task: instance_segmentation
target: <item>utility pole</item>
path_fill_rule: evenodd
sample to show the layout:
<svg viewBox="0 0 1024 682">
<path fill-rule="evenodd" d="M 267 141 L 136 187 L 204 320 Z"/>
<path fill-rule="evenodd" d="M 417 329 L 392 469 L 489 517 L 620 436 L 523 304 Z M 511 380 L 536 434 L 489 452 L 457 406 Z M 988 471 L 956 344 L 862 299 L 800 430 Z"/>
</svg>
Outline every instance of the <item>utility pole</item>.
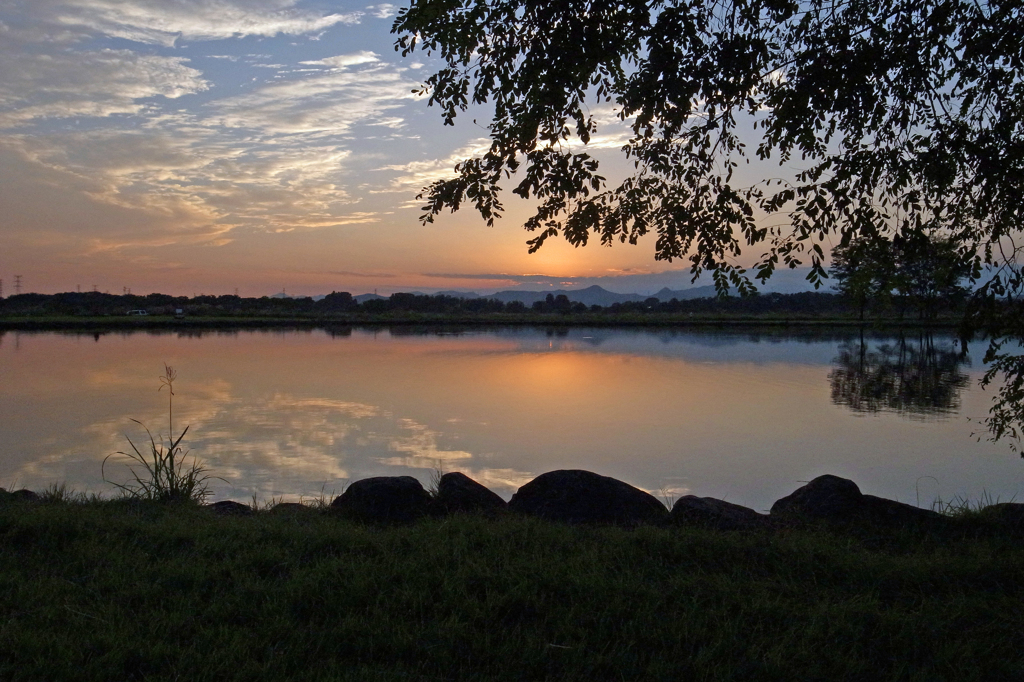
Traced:
<svg viewBox="0 0 1024 682">
<path fill-rule="evenodd" d="M 15 275 L 15 281 L 14 286 L 16 295 L 20 295 L 22 286 L 21 282 L 22 278 L 22 275 Z"/>
</svg>

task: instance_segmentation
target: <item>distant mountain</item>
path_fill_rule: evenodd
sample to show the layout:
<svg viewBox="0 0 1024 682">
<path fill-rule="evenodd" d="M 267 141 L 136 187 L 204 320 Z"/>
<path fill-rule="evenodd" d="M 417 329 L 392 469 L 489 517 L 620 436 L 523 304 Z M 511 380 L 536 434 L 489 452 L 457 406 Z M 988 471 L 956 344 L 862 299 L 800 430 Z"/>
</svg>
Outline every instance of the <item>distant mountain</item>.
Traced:
<svg viewBox="0 0 1024 682">
<path fill-rule="evenodd" d="M 447 290 L 443 291 L 438 291 L 431 295 L 439 296 L 442 295 L 456 298 L 473 299 L 481 298 L 481 296 L 474 292 L 465 292 L 453 290 Z M 492 298 L 491 296 L 486 298 Z"/>
<path fill-rule="evenodd" d="M 573 302 L 579 302 L 589 306 L 593 305 L 608 306 L 614 303 L 642 301 L 646 298 L 638 294 L 617 294 L 606 290 L 596 285 L 583 289 L 577 290 L 531 291 L 502 291 L 485 297 L 507 303 L 513 301 L 520 301 L 528 306 L 538 301 L 544 301 L 549 294 L 553 296 L 565 295 Z"/>
<path fill-rule="evenodd" d="M 652 295 L 655 298 L 662 302 L 667 302 L 673 299 L 684 300 L 713 297 L 717 296 L 717 292 L 714 285 L 704 285 L 706 286 L 692 287 L 687 289 L 677 290 L 672 290 L 666 287 Z"/>
<path fill-rule="evenodd" d="M 632 293 L 622 294 L 609 291 L 596 284 L 585 289 L 540 291 L 508 290 L 482 295 L 476 293 L 453 290 L 438 291 L 431 295 L 442 295 L 466 299 L 494 299 L 506 303 L 518 300 L 528 306 L 539 301 L 544 301 L 549 294 L 553 296 L 565 295 L 573 302 L 579 302 L 588 306 L 597 305 L 607 307 L 614 303 L 641 302 L 653 297 L 664 303 L 676 299 L 681 301 L 702 298 L 709 298 L 717 296 L 714 285 L 698 286 L 675 290 L 665 287 L 651 295 Z M 372 294 L 362 294 L 354 297 L 357 302 L 361 303 L 367 300 L 381 300 L 389 297 Z M 794 291 L 785 291 L 790 294 L 807 289 L 796 286 L 785 287 Z M 407 292 L 418 295 L 428 295 L 418 291 Z M 735 290 L 731 289 L 730 293 L 735 296 Z"/>
</svg>

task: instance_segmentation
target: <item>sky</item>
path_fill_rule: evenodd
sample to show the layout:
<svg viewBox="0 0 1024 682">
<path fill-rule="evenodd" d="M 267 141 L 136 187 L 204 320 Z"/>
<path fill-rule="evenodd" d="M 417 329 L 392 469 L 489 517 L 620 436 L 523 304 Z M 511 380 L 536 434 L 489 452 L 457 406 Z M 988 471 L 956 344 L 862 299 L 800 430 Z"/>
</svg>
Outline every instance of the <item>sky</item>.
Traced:
<svg viewBox="0 0 1024 682">
<path fill-rule="evenodd" d="M 492 229 L 470 210 L 440 216 L 434 224 L 422 226 L 416 193 L 429 182 L 448 175 L 457 161 L 486 149 L 486 110 L 467 112 L 450 128 L 416 90 L 436 65 L 423 53 L 401 58 L 390 31 L 397 5 L 325 0 L 0 0 L 0 274 L 6 295 L 12 295 L 15 275 L 21 275 L 22 292 L 98 291 L 171 294 L 314 295 L 335 291 L 368 292 L 582 288 L 595 284 L 624 293 L 690 286 L 686 262 L 655 262 L 653 236 L 632 245 L 574 247 L 552 240 L 536 254 L 528 254 L 523 224 L 532 206 L 505 192 L 506 214 Z M 592 109 L 602 125 L 589 147 L 610 180 L 626 168 L 618 150 L 628 136 L 611 109 Z"/>
</svg>

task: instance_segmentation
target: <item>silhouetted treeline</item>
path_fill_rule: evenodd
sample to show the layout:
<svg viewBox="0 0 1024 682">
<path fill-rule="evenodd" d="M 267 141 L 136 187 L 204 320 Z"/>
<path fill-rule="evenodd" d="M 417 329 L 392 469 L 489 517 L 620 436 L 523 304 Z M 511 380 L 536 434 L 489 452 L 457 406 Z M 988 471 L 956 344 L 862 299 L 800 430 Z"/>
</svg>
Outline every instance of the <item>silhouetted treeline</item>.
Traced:
<svg viewBox="0 0 1024 682">
<path fill-rule="evenodd" d="M 143 309 L 149 315 L 173 315 L 180 310 L 182 315 L 205 317 L 232 316 L 238 317 L 287 316 L 312 317 L 348 314 L 382 315 L 397 312 L 408 312 L 439 315 L 512 314 L 533 313 L 571 315 L 584 313 L 618 315 L 626 314 L 765 315 L 848 316 L 856 313 L 848 298 L 830 293 L 763 294 L 746 297 L 708 298 L 662 301 L 653 297 L 641 302 L 614 303 L 605 307 L 574 302 L 564 295 L 552 296 L 528 306 L 518 301 L 505 303 L 496 299 L 480 298 L 466 299 L 448 295 L 425 295 L 404 293 L 358 302 L 349 292 L 334 292 L 321 299 L 272 297 L 246 298 L 231 295 L 215 296 L 177 297 L 163 294 L 135 295 L 114 295 L 96 292 L 72 292 L 56 294 L 23 294 L 0 299 L 0 316 L 116 316 Z"/>
</svg>

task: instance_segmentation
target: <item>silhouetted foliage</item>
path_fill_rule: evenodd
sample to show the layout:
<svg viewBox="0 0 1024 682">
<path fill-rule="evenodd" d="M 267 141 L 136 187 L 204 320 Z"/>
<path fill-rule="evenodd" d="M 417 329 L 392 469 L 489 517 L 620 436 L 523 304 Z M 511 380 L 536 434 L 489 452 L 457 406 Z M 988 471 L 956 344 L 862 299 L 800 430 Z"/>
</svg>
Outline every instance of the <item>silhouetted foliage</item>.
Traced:
<svg viewBox="0 0 1024 682">
<path fill-rule="evenodd" d="M 348 292 L 332 292 L 315 304 L 315 308 L 320 311 L 335 312 L 344 312 L 352 310 L 358 305 L 353 296 Z"/>
<path fill-rule="evenodd" d="M 615 0 L 411 0 L 395 19 L 396 49 L 409 57 L 418 49 L 440 58 L 440 69 L 426 77 L 422 90 L 448 126 L 473 104 L 492 108 L 487 152 L 456 164 L 452 177 L 434 182 L 423 190 L 424 222 L 469 203 L 489 225 L 503 213 L 502 183 L 513 182 L 512 193 L 538 205 L 525 224 L 531 253 L 559 235 L 572 244 L 630 242 L 654 231 L 656 259 L 688 258 L 694 276 L 707 269 L 723 294 L 730 285 L 745 295 L 754 289 L 736 260 L 748 246 L 764 250 L 752 271 L 762 281 L 780 265 L 795 266 L 809 259 L 812 283 L 824 277 L 822 241 L 836 234 L 844 246 L 857 239 L 915 245 L 921 237 L 941 235 L 974 275 L 986 264 L 986 281 L 976 290 L 964 325 L 985 330 L 995 342 L 1024 339 L 1002 315 L 1004 298 L 1024 295 L 1018 245 L 1024 220 L 1024 10 L 1019 0 L 804 0 Z M 608 104 L 632 132 L 620 149 L 636 170 L 616 184 L 607 182 L 586 146 L 597 134 Z M 788 175 L 743 187 L 734 171 L 748 159 L 748 142 L 762 161 L 776 160 Z M 904 291 L 927 317 L 939 299 L 910 280 Z M 1000 365 L 1010 373 L 1024 367 L 1008 360 Z M 1008 385 L 1016 385 L 1021 377 L 1007 374 Z"/>
<path fill-rule="evenodd" d="M 1024 78 L 1024 15 L 1017 0 L 950 0 L 936 4 L 906 0 L 724 0 L 696 4 L 681 0 L 548 0 L 412 0 L 395 20 L 396 49 L 409 56 L 418 49 L 441 58 L 442 68 L 427 77 L 422 90 L 449 125 L 472 104 L 493 105 L 489 150 L 456 166 L 454 176 L 426 187 L 424 221 L 469 201 L 489 225 L 502 214 L 501 183 L 517 172 L 514 194 L 540 203 L 524 227 L 537 235 L 529 241 L 531 252 L 555 235 L 581 246 L 594 234 L 603 243 L 632 242 L 651 231 L 657 232 L 655 257 L 668 260 L 688 257 L 695 273 L 708 268 L 723 289 L 730 280 L 743 294 L 751 290 L 732 260 L 744 244 L 768 247 L 755 275 L 768 277 L 779 262 L 792 265 L 809 256 L 813 281 L 824 275 L 819 239 L 831 233 L 870 239 L 894 234 L 949 234 L 965 256 L 997 246 L 1005 235 L 1020 231 L 1024 197 Z M 598 161 L 580 149 L 598 133 L 598 104 L 609 103 L 633 132 L 622 148 L 637 170 L 615 187 L 598 173 Z M 793 178 L 738 187 L 733 171 L 747 154 L 744 115 L 757 131 L 756 156 L 790 167 L 799 158 L 802 167 Z M 778 227 L 764 228 L 753 218 L 759 210 L 777 218 Z"/>
<path fill-rule="evenodd" d="M 847 244 L 838 246 L 832 250 L 832 263 L 828 272 L 835 281 L 835 287 L 838 292 L 852 302 L 859 313 L 859 318 L 863 320 L 869 303 L 876 308 L 883 307 L 890 302 L 894 285 L 896 264 L 890 241 L 881 238 L 872 240 L 860 238 L 850 240 Z"/>
<path fill-rule="evenodd" d="M 252 319 L 263 318 L 330 319 L 334 317 L 421 314 L 439 317 L 501 314 L 512 315 L 540 314 L 570 317 L 578 315 L 627 315 L 650 316 L 673 314 L 757 316 L 761 315 L 846 317 L 852 313 L 848 301 L 841 295 L 821 292 L 805 292 L 794 294 L 773 293 L 740 297 L 715 297 L 662 301 L 654 297 L 641 301 L 614 303 L 606 307 L 573 301 L 566 294 L 550 295 L 529 307 L 519 301 L 504 302 L 486 297 L 463 298 L 447 295 L 396 293 L 387 298 L 368 299 L 360 303 L 349 292 L 333 292 L 318 301 L 308 298 L 214 296 L 176 297 L 159 294 L 144 296 L 121 296 L 91 292 L 87 293 L 26 294 L 0 299 L 0 316 L 52 316 L 119 317 L 131 310 L 147 310 L 150 316 L 170 316 L 180 309 L 186 317 Z M 142 323 L 145 318 L 134 318 Z"/>
<path fill-rule="evenodd" d="M 836 281 L 836 289 L 854 304 L 862 320 L 869 304 L 876 309 L 884 309 L 895 301 L 902 310 L 909 306 L 916 309 L 920 318 L 933 319 L 943 307 L 950 310 L 961 308 L 968 294 L 965 283 L 977 276 L 975 260 L 961 254 L 951 240 L 927 235 L 898 236 L 892 242 L 882 237 L 874 239 L 859 238 L 834 248 L 830 274 Z"/>
<path fill-rule="evenodd" d="M 913 234 L 905 238 L 897 238 L 893 244 L 896 269 L 893 281 L 898 292 L 914 306 L 922 318 L 934 318 L 940 306 L 956 306 L 965 300 L 968 290 L 964 283 L 980 274 L 976 272 L 978 265 L 976 260 L 960 252 L 951 239 Z"/>
</svg>

